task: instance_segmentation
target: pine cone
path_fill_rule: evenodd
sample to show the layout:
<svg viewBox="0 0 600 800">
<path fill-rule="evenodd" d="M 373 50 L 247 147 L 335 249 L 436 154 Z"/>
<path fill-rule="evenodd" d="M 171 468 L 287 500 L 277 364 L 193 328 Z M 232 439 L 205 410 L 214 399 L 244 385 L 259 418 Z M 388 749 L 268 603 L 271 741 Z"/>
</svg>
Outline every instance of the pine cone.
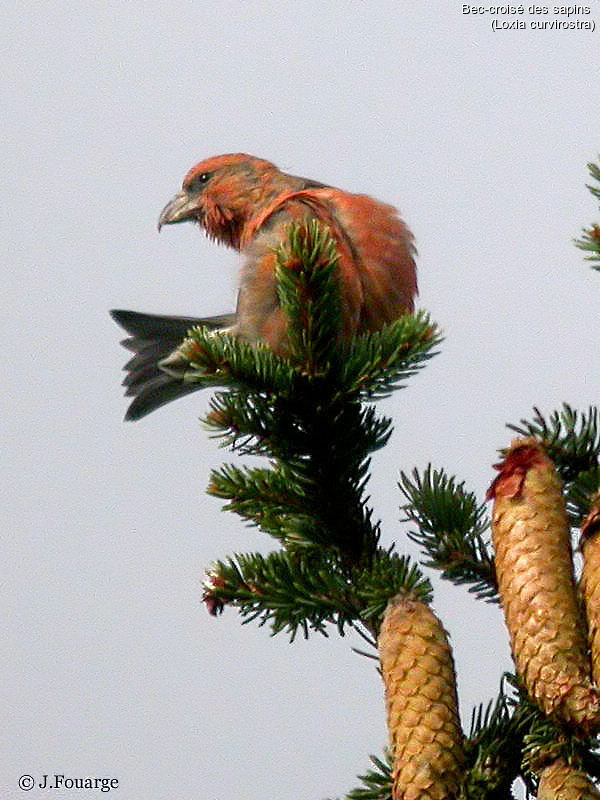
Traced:
<svg viewBox="0 0 600 800">
<path fill-rule="evenodd" d="M 600 495 L 596 495 L 592 501 L 590 512 L 582 524 L 580 545 L 583 555 L 583 572 L 580 584 L 585 608 L 588 628 L 588 640 L 591 651 L 592 673 L 595 685 L 600 686 L 600 535 Z"/>
<path fill-rule="evenodd" d="M 498 584 L 515 663 L 530 695 L 546 714 L 553 714 L 578 727 L 585 733 L 598 728 L 600 721 L 600 698 L 590 679 L 590 665 L 587 657 L 585 635 L 577 603 L 569 531 L 561 482 L 552 462 L 536 439 L 514 440 L 503 463 L 496 466 L 500 471 L 489 490 L 488 498 L 495 498 L 492 526 Z"/>
<path fill-rule="evenodd" d="M 537 800 L 599 800 L 600 794 L 584 773 L 568 765 L 565 760 L 559 758 L 542 771 L 537 794 Z"/>
<path fill-rule="evenodd" d="M 393 771 L 393 800 L 452 800 L 458 796 L 464 763 L 463 738 L 459 719 L 453 658 L 446 634 L 438 619 L 427 605 L 411 597 L 399 595 L 388 604 L 379 634 L 378 646 L 386 694 L 388 725 L 394 758 Z"/>
</svg>

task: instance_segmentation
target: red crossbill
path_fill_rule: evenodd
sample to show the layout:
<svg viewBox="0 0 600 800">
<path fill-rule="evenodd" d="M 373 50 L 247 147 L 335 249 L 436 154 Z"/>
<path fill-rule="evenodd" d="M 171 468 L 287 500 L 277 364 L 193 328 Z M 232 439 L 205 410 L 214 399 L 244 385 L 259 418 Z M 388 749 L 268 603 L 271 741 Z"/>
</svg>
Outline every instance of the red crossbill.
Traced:
<svg viewBox="0 0 600 800">
<path fill-rule="evenodd" d="M 290 222 L 304 223 L 315 218 L 327 227 L 336 244 L 342 308 L 342 334 L 346 339 L 357 333 L 374 331 L 413 309 L 417 286 L 413 237 L 395 209 L 366 195 L 354 194 L 311 180 L 283 173 L 270 162 L 244 154 L 230 154 L 210 158 L 193 167 L 184 178 L 182 188 L 161 211 L 158 226 L 188 221 L 197 222 L 210 237 L 241 252 L 244 257 L 240 278 L 236 313 L 202 319 L 150 315 L 120 310 L 111 311 L 112 317 L 131 335 L 122 343 L 135 354 L 126 365 L 126 394 L 134 397 L 125 419 L 137 419 L 173 399 L 199 388 L 198 384 L 186 384 L 160 367 L 162 363 L 180 344 L 190 327 L 203 324 L 232 334 L 252 343 L 262 341 L 280 355 L 286 354 L 287 321 L 279 305 L 276 278 L 276 247 L 286 239 L 286 229 Z"/>
</svg>

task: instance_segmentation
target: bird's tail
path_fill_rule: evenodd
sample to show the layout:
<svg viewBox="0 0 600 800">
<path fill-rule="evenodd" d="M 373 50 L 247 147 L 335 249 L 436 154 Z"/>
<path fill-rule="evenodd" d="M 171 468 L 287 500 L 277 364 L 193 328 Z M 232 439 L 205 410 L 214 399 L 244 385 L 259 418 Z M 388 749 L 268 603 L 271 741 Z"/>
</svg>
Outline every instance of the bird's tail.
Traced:
<svg viewBox="0 0 600 800">
<path fill-rule="evenodd" d="M 171 370 L 164 372 L 159 363 L 173 353 L 186 337 L 190 328 L 201 325 L 217 330 L 228 329 L 235 321 L 235 314 L 229 314 L 207 318 L 175 317 L 148 314 L 125 310 L 111 310 L 111 316 L 129 335 L 121 343 L 124 347 L 133 352 L 133 357 L 125 364 L 124 369 L 127 373 L 122 383 L 126 388 L 125 395 L 134 398 L 128 408 L 125 416 L 125 420 L 137 420 L 163 405 L 200 388 L 199 383 L 186 383 Z"/>
</svg>

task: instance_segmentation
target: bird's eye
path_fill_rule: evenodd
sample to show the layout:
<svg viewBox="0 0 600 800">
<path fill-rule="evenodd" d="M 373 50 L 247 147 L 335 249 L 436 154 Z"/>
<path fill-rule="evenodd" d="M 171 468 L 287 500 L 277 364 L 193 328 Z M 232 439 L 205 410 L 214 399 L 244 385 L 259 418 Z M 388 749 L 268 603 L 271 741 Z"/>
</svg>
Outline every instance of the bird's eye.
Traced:
<svg viewBox="0 0 600 800">
<path fill-rule="evenodd" d="M 187 189 L 193 192 L 196 191 L 200 191 L 210 178 L 212 173 L 204 172 L 194 177 L 188 184 Z"/>
</svg>

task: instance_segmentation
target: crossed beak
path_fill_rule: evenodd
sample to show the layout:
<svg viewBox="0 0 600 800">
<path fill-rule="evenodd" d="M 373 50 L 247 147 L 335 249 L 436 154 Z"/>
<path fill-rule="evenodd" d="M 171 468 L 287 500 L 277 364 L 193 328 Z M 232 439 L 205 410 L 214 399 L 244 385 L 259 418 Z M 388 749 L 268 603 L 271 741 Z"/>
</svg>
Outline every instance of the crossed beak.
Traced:
<svg viewBox="0 0 600 800">
<path fill-rule="evenodd" d="M 158 222 L 158 231 L 164 225 L 177 223 L 192 219 L 198 219 L 197 198 L 190 197 L 186 191 L 182 190 L 173 197 L 162 210 Z"/>
</svg>

